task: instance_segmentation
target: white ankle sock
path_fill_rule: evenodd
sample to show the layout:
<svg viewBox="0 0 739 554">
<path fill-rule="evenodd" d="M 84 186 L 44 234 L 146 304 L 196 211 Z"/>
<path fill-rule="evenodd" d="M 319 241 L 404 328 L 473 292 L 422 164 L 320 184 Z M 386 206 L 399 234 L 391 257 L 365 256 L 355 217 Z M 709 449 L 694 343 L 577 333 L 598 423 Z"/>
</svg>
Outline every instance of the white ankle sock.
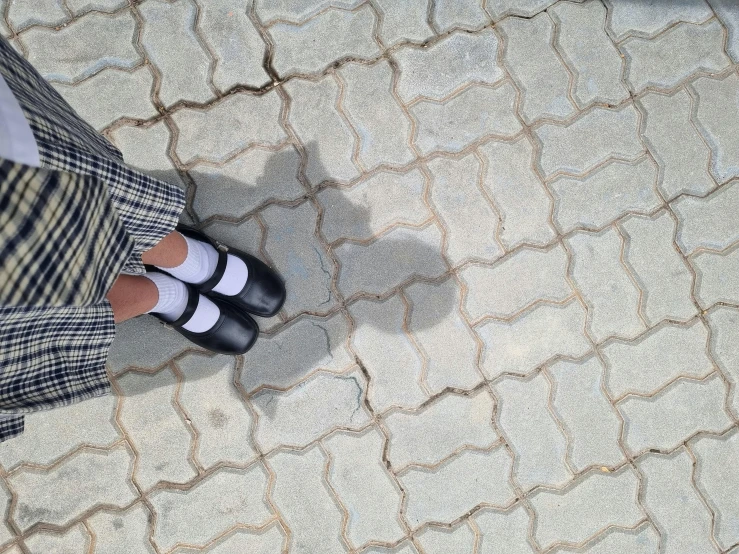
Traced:
<svg viewBox="0 0 739 554">
<path fill-rule="evenodd" d="M 177 320 L 184 312 L 187 306 L 188 298 L 188 292 L 184 283 L 172 277 L 158 273 L 146 273 L 144 276 L 153 282 L 158 289 L 159 297 L 156 305 L 149 311 L 159 313 L 168 323 Z M 198 306 L 188 322 L 181 326 L 190 332 L 201 333 L 210 330 L 216 323 L 220 315 L 220 310 L 213 302 L 200 294 Z"/>
</svg>

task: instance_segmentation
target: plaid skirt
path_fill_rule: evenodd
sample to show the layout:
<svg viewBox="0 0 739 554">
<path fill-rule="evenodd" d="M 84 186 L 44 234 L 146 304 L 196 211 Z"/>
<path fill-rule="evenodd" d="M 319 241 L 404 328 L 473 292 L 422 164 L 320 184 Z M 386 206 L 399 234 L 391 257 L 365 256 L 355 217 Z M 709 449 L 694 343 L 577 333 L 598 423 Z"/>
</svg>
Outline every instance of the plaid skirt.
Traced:
<svg viewBox="0 0 739 554">
<path fill-rule="evenodd" d="M 145 272 L 140 256 L 174 229 L 184 207 L 184 195 L 180 187 L 149 177 L 125 165 L 121 153 L 75 113 L 56 91 L 4 39 L 0 38 L 0 72 L 18 101 L 31 128 L 39 150 L 41 165 L 40 169 L 0 158 L 0 442 L 23 432 L 23 414 L 65 405 L 111 392 L 105 364 L 115 332 L 112 310 L 105 296 L 120 273 L 141 274 Z"/>
</svg>

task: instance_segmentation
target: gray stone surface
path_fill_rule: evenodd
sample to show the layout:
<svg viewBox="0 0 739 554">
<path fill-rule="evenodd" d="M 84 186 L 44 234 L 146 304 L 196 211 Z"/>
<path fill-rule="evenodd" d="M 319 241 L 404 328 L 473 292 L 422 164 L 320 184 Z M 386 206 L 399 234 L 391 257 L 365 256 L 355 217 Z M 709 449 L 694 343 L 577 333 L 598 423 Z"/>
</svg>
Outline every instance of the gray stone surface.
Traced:
<svg viewBox="0 0 739 554">
<path fill-rule="evenodd" d="M 300 23 L 310 18 L 331 7 L 349 10 L 358 6 L 362 0 L 255 0 L 256 12 L 263 24 L 268 25 L 278 21 L 287 21 L 296 23 Z"/>
<path fill-rule="evenodd" d="M 55 533 L 48 531 L 42 531 L 33 534 L 25 541 L 27 549 L 33 554 L 46 554 L 50 553 L 59 554 L 74 554 L 88 552 L 91 544 L 91 538 L 83 525 L 80 522 L 63 533 Z"/>
<path fill-rule="evenodd" d="M 38 25 L 50 27 L 58 26 L 69 20 L 69 14 L 61 0 L 39 0 L 35 2 L 11 1 L 8 8 L 7 13 L 8 22 L 16 32 L 20 32 L 33 25 Z"/>
<path fill-rule="evenodd" d="M 523 505 L 519 503 L 516 506 L 504 512 L 485 509 L 478 512 L 472 518 L 481 535 L 480 554 L 533 554 L 535 551 L 529 538 L 530 517 Z"/>
<path fill-rule="evenodd" d="M 154 554 L 155 550 L 149 539 L 149 521 L 150 513 L 142 503 L 138 503 L 123 512 L 118 512 L 103 510 L 97 512 L 86 521 L 95 538 L 95 552 L 110 554 Z"/>
<path fill-rule="evenodd" d="M 66 4 L 75 16 L 81 15 L 89 11 L 94 10 L 109 13 L 113 13 L 126 6 L 129 4 L 124 0 L 65 0 Z"/>
<path fill-rule="evenodd" d="M 736 309 L 727 307 L 720 307 L 707 314 L 707 320 L 711 330 L 711 352 L 715 361 L 730 384 L 732 391 L 728 398 L 728 406 L 732 409 L 735 416 L 739 414 L 739 353 L 735 347 L 739 338 L 739 313 Z"/>
<path fill-rule="evenodd" d="M 428 23 L 428 0 L 375 0 L 374 4 L 383 16 L 379 34 L 386 46 L 392 46 L 402 41 L 422 42 L 435 35 Z"/>
<path fill-rule="evenodd" d="M 482 28 L 491 22 L 489 16 L 483 8 L 484 0 L 437 0 L 434 4 L 433 19 L 439 32 L 442 33 L 455 29 L 476 30 Z"/>
<path fill-rule="evenodd" d="M 532 17 L 544 10 L 557 1 L 555 0 L 485 0 L 486 10 L 496 22 L 508 16 Z"/>
<path fill-rule="evenodd" d="M 732 0 L 707 0 L 714 12 L 727 29 L 728 35 L 727 51 L 735 63 L 739 62 L 739 11 L 736 10 Z"/>
<path fill-rule="evenodd" d="M 728 248 L 739 240 L 739 220 L 733 216 L 739 206 L 739 180 L 735 180 L 703 198 L 684 196 L 672 202 L 671 207 L 678 220 L 678 227 L 675 240 L 683 254 L 688 256 L 704 250 L 713 251 L 721 251 Z"/>
<path fill-rule="evenodd" d="M 469 525 L 461 525 L 451 531 L 443 527 L 428 527 L 418 535 L 417 540 L 427 554 L 442 554 L 450 552 L 472 552 L 474 548 L 476 538 L 474 532 Z"/>
<path fill-rule="evenodd" d="M 739 304 L 739 289 L 736 282 L 736 277 L 739 273 L 739 250 L 733 247 L 728 251 L 724 253 L 703 252 L 691 257 L 691 264 L 696 273 L 696 298 L 703 308 L 707 308 L 718 302 L 726 302 L 732 304 Z"/>
<path fill-rule="evenodd" d="M 629 0 L 606 0 L 606 4 L 611 12 L 609 24 L 609 28 L 618 40 L 630 35 L 645 37 L 653 37 L 678 22 L 687 22 L 697 24 L 702 23 L 712 17 L 711 9 L 704 0 L 683 0 L 665 5 L 661 3 L 639 2 L 633 2 Z"/>
</svg>

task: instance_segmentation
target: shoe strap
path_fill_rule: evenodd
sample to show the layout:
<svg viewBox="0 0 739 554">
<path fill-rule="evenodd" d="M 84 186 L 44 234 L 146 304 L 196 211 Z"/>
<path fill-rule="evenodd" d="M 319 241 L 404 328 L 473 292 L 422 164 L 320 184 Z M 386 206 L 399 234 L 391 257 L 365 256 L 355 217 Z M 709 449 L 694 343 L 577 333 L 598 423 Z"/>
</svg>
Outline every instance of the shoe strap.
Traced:
<svg viewBox="0 0 739 554">
<path fill-rule="evenodd" d="M 186 308 L 180 317 L 176 320 L 168 324 L 174 327 L 180 327 L 185 324 L 191 319 L 199 304 L 200 294 L 194 287 L 186 283 L 186 285 L 188 292 L 188 299 Z"/>
<path fill-rule="evenodd" d="M 218 256 L 218 261 L 213 275 L 207 280 L 201 284 L 196 287 L 202 292 L 205 293 L 212 291 L 212 289 L 216 287 L 221 280 L 225 272 L 228 258 L 228 254 L 223 250 L 217 248 Z"/>
</svg>

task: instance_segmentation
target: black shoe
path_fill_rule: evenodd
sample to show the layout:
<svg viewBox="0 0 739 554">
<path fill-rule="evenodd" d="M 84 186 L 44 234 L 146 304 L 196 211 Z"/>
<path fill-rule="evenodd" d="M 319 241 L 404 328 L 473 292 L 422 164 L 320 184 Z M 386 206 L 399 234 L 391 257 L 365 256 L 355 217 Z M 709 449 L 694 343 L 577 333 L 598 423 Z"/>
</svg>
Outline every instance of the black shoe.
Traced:
<svg viewBox="0 0 739 554">
<path fill-rule="evenodd" d="M 229 304 L 218 299 L 211 299 L 220 311 L 220 316 L 212 329 L 202 333 L 193 333 L 181 327 L 189 321 L 197 308 L 201 295 L 192 285 L 184 283 L 188 290 L 188 302 L 185 310 L 180 318 L 172 322 L 165 321 L 159 314 L 152 312 L 154 316 L 198 346 L 217 353 L 231 355 L 244 354 L 252 347 L 256 340 L 259 332 L 258 325 L 248 314 L 242 313 Z"/>
<path fill-rule="evenodd" d="M 240 309 L 261 317 L 271 317 L 278 313 L 284 303 L 286 296 L 286 291 L 284 281 L 277 272 L 255 257 L 242 251 L 225 246 L 213 240 L 202 232 L 180 224 L 177 228 L 178 232 L 193 239 L 213 245 L 218 252 L 219 258 L 215 272 L 211 278 L 199 285 L 195 285 L 199 291 L 213 299 L 218 299 L 229 303 Z M 238 257 L 244 262 L 248 270 L 248 277 L 245 286 L 237 295 L 227 296 L 216 292 L 212 290 L 220 281 L 225 271 L 228 254 Z"/>
</svg>

